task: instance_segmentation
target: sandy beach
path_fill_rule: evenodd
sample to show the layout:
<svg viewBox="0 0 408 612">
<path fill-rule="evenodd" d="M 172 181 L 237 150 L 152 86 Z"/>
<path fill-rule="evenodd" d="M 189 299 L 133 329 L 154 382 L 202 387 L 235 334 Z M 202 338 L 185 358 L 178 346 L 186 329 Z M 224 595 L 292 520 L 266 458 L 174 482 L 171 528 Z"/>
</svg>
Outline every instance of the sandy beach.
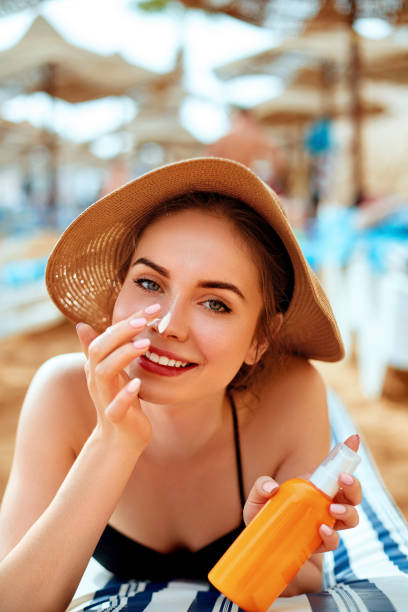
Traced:
<svg viewBox="0 0 408 612">
<path fill-rule="evenodd" d="M 352 359 L 338 364 L 317 364 L 328 386 L 336 392 L 347 406 L 352 417 L 376 461 L 386 485 L 404 515 L 408 519 L 408 434 L 408 373 L 388 370 L 383 395 L 379 400 L 371 400 L 364 398 L 359 387 L 355 361 Z M 48 358 L 61 353 L 80 350 L 73 326 L 68 323 L 62 322 L 45 331 L 8 338 L 0 342 L 0 378 L 3 391 L 0 400 L 0 497 L 3 493 L 11 465 L 18 417 L 27 387 L 37 368 Z"/>
</svg>

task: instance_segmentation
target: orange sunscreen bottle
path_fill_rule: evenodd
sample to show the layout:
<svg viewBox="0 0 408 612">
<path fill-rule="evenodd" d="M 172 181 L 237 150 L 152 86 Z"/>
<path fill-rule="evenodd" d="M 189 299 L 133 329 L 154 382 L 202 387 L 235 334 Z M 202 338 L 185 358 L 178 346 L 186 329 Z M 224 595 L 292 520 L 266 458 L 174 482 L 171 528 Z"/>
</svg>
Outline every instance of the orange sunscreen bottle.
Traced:
<svg viewBox="0 0 408 612">
<path fill-rule="evenodd" d="M 278 597 L 322 541 L 318 531 L 322 522 L 333 527 L 335 520 L 329 513 L 329 505 L 339 489 L 338 478 L 342 472 L 352 473 L 360 461 L 360 457 L 346 445 L 340 443 L 335 446 L 324 461 L 314 472 L 309 480 L 298 478 L 291 479 L 283 483 L 276 494 L 270 499 L 239 536 L 209 573 L 208 578 L 217 589 L 247 612 L 266 612 L 274 601 Z"/>
</svg>

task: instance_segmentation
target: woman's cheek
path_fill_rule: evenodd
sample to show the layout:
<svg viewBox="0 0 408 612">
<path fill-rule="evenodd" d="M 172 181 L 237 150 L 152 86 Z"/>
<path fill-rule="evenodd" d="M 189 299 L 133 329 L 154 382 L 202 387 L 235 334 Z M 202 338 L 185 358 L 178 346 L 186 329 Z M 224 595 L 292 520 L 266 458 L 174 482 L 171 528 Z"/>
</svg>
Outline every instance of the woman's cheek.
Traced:
<svg viewBox="0 0 408 612">
<path fill-rule="evenodd" d="M 159 301 L 155 295 L 145 294 L 140 292 L 136 293 L 135 288 L 124 285 L 115 303 L 112 315 L 112 323 L 116 323 L 129 317 L 137 312 L 154 303 Z"/>
<path fill-rule="evenodd" d="M 201 325 L 201 344 L 202 348 L 201 352 L 206 356 L 208 362 L 212 362 L 233 372 L 238 370 L 242 364 L 246 356 L 247 350 L 247 343 L 244 341 L 239 329 L 232 325 L 226 325 L 221 323 L 217 325 L 213 324 Z"/>
<path fill-rule="evenodd" d="M 139 310 L 143 309 L 147 305 L 142 302 L 144 301 L 139 298 L 135 301 L 135 296 L 129 296 L 127 291 L 126 293 L 122 288 L 115 303 L 112 315 L 112 323 L 118 322 L 127 318 Z"/>
<path fill-rule="evenodd" d="M 127 307 L 125 301 L 121 298 L 120 293 L 115 303 L 112 314 L 112 324 L 116 323 L 126 318 L 129 316 Z"/>
</svg>

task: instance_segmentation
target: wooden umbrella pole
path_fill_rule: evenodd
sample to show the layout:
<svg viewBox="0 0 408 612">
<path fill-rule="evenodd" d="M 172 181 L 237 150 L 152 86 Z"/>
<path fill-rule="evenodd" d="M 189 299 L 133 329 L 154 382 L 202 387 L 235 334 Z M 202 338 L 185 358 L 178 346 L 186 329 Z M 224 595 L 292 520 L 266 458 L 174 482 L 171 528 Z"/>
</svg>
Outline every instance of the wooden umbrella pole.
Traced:
<svg viewBox="0 0 408 612">
<path fill-rule="evenodd" d="M 353 205 L 358 206 L 361 202 L 364 191 L 363 160 L 362 123 L 363 120 L 361 102 L 361 62 L 359 40 L 358 35 L 353 28 L 354 21 L 356 13 L 356 0 L 351 0 L 350 31 L 350 65 L 349 76 L 350 82 L 351 104 L 352 138 L 351 152 L 352 170 L 353 200 Z"/>
<path fill-rule="evenodd" d="M 335 78 L 334 73 L 335 69 L 334 62 L 326 59 L 321 62 L 321 84 L 322 108 L 323 116 L 332 119 L 335 111 L 334 104 L 333 87 Z"/>
<path fill-rule="evenodd" d="M 47 223 L 53 226 L 56 224 L 56 215 L 58 191 L 57 163 L 58 149 L 58 138 L 55 127 L 55 109 L 56 101 L 55 97 L 56 81 L 56 66 L 48 63 L 45 67 L 45 77 L 44 90 L 50 97 L 52 105 L 51 119 L 52 125 L 49 124 L 46 134 L 46 144 L 48 152 L 48 191 L 46 207 Z"/>
</svg>

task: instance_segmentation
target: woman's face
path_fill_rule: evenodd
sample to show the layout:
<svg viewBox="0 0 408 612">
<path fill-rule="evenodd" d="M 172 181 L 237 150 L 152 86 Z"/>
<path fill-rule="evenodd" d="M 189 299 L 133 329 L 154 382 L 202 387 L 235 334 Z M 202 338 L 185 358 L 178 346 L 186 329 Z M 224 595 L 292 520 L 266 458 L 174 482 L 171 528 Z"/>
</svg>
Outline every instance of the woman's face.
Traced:
<svg viewBox="0 0 408 612">
<path fill-rule="evenodd" d="M 263 303 L 259 285 L 258 270 L 249 249 L 231 222 L 202 211 L 187 210 L 158 219 L 144 231 L 131 260 L 131 264 L 113 311 L 113 323 L 130 316 L 137 311 L 155 303 L 161 304 L 160 318 L 170 312 L 170 321 L 164 332 L 160 335 L 155 327 L 146 328 L 140 337 L 148 337 L 151 341 L 149 352 L 128 365 L 127 372 L 132 377 L 141 377 L 141 397 L 146 401 L 160 404 L 189 401 L 222 392 L 233 378 L 244 361 L 251 363 L 255 360 L 257 344 L 255 334 Z"/>
</svg>

